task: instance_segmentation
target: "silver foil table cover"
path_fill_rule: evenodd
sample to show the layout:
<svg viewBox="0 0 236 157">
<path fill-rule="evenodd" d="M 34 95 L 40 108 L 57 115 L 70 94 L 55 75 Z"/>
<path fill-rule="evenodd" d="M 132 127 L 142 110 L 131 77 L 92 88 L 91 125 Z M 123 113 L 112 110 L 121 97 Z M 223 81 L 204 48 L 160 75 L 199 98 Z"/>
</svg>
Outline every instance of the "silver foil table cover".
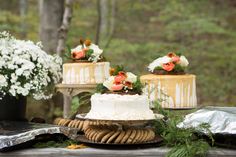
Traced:
<svg viewBox="0 0 236 157">
<path fill-rule="evenodd" d="M 42 135 L 62 134 L 68 137 L 73 138 L 77 135 L 77 130 L 72 128 L 63 127 L 47 124 L 32 123 L 26 122 L 16 122 L 4 121 L 0 121 L 0 150 L 1 150 L 18 145 L 35 139 L 37 136 Z"/>
<path fill-rule="evenodd" d="M 186 115 L 183 122 L 177 126 L 181 128 L 196 127 L 203 123 L 208 123 L 210 126 L 210 131 L 214 134 L 222 134 L 224 135 L 229 134 L 233 135 L 232 134 L 236 135 L 236 107 L 218 107 L 208 106 L 193 113 Z"/>
</svg>

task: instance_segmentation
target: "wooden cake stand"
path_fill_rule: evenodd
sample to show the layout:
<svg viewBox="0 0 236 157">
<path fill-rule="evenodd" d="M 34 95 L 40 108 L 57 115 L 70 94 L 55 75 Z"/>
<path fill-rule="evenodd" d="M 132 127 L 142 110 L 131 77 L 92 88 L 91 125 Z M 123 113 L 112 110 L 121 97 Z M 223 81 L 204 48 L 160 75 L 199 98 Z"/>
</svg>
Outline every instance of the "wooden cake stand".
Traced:
<svg viewBox="0 0 236 157">
<path fill-rule="evenodd" d="M 62 93 L 63 95 L 63 117 L 65 118 L 69 118 L 71 109 L 71 106 L 70 106 L 72 98 L 77 95 L 84 92 L 88 92 L 91 93 L 95 91 L 97 85 L 95 84 L 59 84 L 57 85 L 56 86 L 56 91 Z"/>
<path fill-rule="evenodd" d="M 55 123 L 59 125 L 63 125 L 65 126 L 78 128 L 78 131 L 82 132 L 84 134 L 78 134 L 76 140 L 82 142 L 89 144 L 104 145 L 129 145 L 152 144 L 156 144 L 161 142 L 162 138 L 159 136 L 155 134 L 154 130 L 151 125 L 154 120 L 155 119 L 143 120 L 109 120 L 91 119 L 85 118 L 85 114 L 82 114 L 75 119 L 76 120 L 62 119 L 57 119 Z"/>
<path fill-rule="evenodd" d="M 79 136 L 78 139 L 79 141 L 92 144 L 100 144 L 105 145 L 103 144 L 110 145 L 110 144 L 117 145 L 124 145 L 137 144 L 154 143 L 160 140 L 160 138 L 156 138 L 155 133 L 153 128 L 149 125 L 154 119 L 146 120 L 104 120 L 94 119 L 80 118 L 81 120 L 86 119 L 87 123 L 84 128 L 84 136 Z"/>
</svg>

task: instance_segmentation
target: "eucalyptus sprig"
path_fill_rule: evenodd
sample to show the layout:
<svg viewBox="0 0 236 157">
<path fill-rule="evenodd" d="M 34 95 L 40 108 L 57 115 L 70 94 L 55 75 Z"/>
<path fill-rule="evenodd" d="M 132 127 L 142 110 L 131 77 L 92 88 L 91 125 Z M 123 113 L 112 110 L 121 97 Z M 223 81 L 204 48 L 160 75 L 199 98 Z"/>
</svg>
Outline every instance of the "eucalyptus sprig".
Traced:
<svg viewBox="0 0 236 157">
<path fill-rule="evenodd" d="M 199 126 L 195 128 L 180 128 L 179 129 L 178 124 L 183 121 L 183 116 L 172 112 L 164 110 L 157 102 L 153 104 L 159 111 L 162 114 L 166 117 L 168 117 L 167 121 L 161 120 L 156 120 L 155 124 L 154 125 L 156 129 L 156 133 L 160 135 L 164 139 L 164 143 L 166 146 L 171 147 L 171 149 L 166 156 L 169 157 L 192 157 L 199 156 L 203 157 L 206 156 L 208 150 L 209 150 L 210 146 L 207 141 L 203 137 L 198 134 L 200 130 L 208 130 L 209 133 L 207 134 L 208 138 L 212 140 L 212 145 L 214 144 L 214 140 L 209 130 L 209 124 L 204 123 Z"/>
</svg>

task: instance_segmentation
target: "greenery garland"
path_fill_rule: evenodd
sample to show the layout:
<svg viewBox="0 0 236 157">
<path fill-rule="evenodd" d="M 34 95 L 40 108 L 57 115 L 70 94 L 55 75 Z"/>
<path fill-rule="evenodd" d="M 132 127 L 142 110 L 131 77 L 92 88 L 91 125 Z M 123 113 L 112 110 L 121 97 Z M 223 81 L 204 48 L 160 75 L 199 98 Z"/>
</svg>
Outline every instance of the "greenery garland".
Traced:
<svg viewBox="0 0 236 157">
<path fill-rule="evenodd" d="M 211 133 L 209 129 L 209 124 L 205 123 L 201 124 L 199 127 L 195 128 L 178 128 L 177 125 L 181 122 L 183 121 L 183 117 L 172 112 L 165 110 L 161 107 L 159 103 L 155 102 L 154 105 L 160 114 L 163 114 L 166 118 L 169 117 L 165 121 L 161 120 L 156 120 L 154 124 L 156 132 L 156 134 L 159 134 L 164 140 L 164 144 L 169 147 L 171 147 L 171 149 L 166 156 L 169 157 L 197 157 L 195 156 L 205 157 L 210 147 L 210 146 L 207 141 L 207 140 L 197 134 L 200 130 L 204 130 L 208 132 L 207 136 L 211 141 L 211 145 L 215 144 L 214 143 L 214 140 Z"/>
</svg>

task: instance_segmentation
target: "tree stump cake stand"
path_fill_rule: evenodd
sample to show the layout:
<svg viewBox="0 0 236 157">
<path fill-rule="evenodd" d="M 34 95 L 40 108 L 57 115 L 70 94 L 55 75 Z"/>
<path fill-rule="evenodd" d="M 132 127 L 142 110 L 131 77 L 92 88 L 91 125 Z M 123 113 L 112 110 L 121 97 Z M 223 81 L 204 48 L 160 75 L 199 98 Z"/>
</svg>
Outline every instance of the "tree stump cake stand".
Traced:
<svg viewBox="0 0 236 157">
<path fill-rule="evenodd" d="M 71 101 L 73 97 L 79 94 L 84 92 L 88 92 L 91 93 L 95 91 L 97 85 L 95 84 L 60 84 L 56 85 L 56 91 L 62 93 L 63 95 L 63 117 L 65 118 L 69 118 L 71 109 Z"/>
</svg>

